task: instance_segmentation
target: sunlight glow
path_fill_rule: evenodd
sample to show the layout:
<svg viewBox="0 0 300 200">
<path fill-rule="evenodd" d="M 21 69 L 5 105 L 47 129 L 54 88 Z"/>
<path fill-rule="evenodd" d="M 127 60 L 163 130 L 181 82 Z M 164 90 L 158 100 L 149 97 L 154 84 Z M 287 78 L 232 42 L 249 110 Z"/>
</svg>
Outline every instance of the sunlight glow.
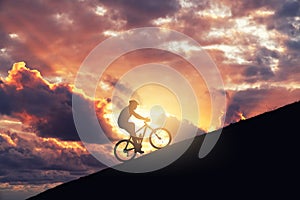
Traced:
<svg viewBox="0 0 300 200">
<path fill-rule="evenodd" d="M 142 105 L 138 107 L 142 113 L 149 117 L 150 113 L 150 112 L 153 107 L 158 105 L 164 109 L 166 113 L 168 113 L 175 116 L 179 119 L 181 119 L 182 115 L 181 111 L 181 107 L 178 100 L 176 95 L 175 95 L 170 91 L 162 86 L 155 84 L 151 84 L 142 87 L 135 91 L 132 96 L 133 99 L 142 99 Z"/>
</svg>

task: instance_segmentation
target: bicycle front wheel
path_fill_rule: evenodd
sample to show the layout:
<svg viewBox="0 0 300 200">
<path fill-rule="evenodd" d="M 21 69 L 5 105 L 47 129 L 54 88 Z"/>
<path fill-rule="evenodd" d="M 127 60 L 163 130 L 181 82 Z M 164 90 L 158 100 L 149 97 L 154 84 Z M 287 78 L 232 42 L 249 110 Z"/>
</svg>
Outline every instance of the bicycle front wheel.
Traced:
<svg viewBox="0 0 300 200">
<path fill-rule="evenodd" d="M 119 140 L 121 141 L 117 142 L 114 148 L 114 154 L 117 159 L 122 162 L 125 162 L 133 159 L 136 155 L 135 151 L 134 150 L 134 143 L 132 141 L 125 139 L 123 140 Z"/>
<path fill-rule="evenodd" d="M 170 133 L 167 129 L 163 128 L 156 128 L 158 129 L 154 129 L 152 133 L 150 134 L 149 139 L 151 145 L 155 148 L 160 149 L 170 144 L 172 138 Z"/>
</svg>

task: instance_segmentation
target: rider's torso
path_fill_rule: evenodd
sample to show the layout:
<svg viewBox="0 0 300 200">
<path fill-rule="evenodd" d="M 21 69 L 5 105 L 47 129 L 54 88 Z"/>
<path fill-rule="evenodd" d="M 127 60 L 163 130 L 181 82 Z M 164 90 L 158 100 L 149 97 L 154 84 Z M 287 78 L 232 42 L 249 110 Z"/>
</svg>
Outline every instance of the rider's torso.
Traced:
<svg viewBox="0 0 300 200">
<path fill-rule="evenodd" d="M 129 109 L 129 107 L 125 107 L 120 113 L 118 120 L 118 124 L 121 128 L 123 125 L 123 124 L 127 124 L 129 120 L 129 119 L 131 116 Z"/>
</svg>

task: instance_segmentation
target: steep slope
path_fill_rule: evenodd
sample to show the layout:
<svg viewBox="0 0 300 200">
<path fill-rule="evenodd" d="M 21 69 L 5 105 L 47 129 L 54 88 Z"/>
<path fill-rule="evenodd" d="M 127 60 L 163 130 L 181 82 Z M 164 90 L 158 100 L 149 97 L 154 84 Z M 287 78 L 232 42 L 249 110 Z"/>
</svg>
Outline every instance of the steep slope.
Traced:
<svg viewBox="0 0 300 200">
<path fill-rule="evenodd" d="M 300 121 L 298 115 L 300 112 L 300 101 L 278 109 L 228 126 L 224 128 L 218 142 L 214 148 L 205 158 L 199 159 L 198 154 L 205 135 L 197 136 L 188 149 L 181 157 L 171 164 L 166 167 L 156 171 L 145 173 L 127 173 L 110 168 L 101 171 L 56 187 L 31 198 L 29 200 L 54 199 L 59 199 L 63 197 L 81 199 L 100 199 L 106 195 L 130 197 L 134 192 L 142 192 L 147 196 L 155 198 L 159 194 L 168 197 L 179 194 L 185 194 L 186 199 L 188 195 L 200 195 L 200 197 L 208 196 L 211 198 L 215 196 L 238 198 L 250 197 L 255 198 L 287 197 L 297 195 L 295 186 L 299 185 L 299 169 L 300 171 L 299 159 L 300 147 L 299 132 Z M 175 144 L 165 149 L 159 150 L 152 154 L 147 155 L 133 161 L 133 163 L 137 165 L 149 156 L 158 157 L 162 154 L 168 155 L 179 144 Z M 112 189 L 113 192 L 108 192 Z M 211 134 L 217 134 L 213 132 Z"/>
</svg>

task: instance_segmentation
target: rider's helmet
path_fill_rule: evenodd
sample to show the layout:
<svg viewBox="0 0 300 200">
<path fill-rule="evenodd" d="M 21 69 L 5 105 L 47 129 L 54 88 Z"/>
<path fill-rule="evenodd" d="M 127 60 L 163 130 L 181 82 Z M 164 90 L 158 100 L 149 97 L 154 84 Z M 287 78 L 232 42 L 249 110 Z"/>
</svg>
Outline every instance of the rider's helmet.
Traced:
<svg viewBox="0 0 300 200">
<path fill-rule="evenodd" d="M 139 103 L 135 100 L 130 100 L 129 103 L 131 105 L 139 105 Z"/>
</svg>

